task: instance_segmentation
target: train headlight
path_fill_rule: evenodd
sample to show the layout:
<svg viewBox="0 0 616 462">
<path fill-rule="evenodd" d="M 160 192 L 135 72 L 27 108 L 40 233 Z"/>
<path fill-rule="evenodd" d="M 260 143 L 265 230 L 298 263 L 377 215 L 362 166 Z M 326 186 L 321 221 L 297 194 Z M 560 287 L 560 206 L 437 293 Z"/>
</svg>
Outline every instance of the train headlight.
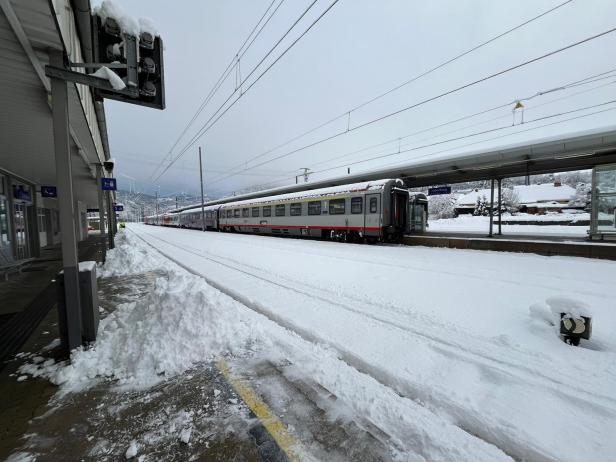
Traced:
<svg viewBox="0 0 616 462">
<path fill-rule="evenodd" d="M 560 333 L 563 337 L 563 340 L 567 343 L 575 346 L 579 345 L 580 339 L 590 339 L 592 331 L 592 318 L 587 316 L 575 315 L 568 313 L 560 312 Z"/>
</svg>

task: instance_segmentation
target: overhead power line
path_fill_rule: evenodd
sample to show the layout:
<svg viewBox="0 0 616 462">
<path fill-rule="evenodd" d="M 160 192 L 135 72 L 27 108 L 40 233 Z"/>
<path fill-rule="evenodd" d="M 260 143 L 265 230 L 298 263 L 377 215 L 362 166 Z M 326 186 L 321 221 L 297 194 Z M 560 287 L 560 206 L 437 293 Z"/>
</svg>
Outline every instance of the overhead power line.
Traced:
<svg viewBox="0 0 616 462">
<path fill-rule="evenodd" d="M 418 156 L 409 160 L 414 160 L 429 157 L 446 152 L 455 150 L 479 144 L 538 129 L 556 125 L 563 123 L 606 112 L 616 110 L 616 106 L 604 109 L 590 113 L 577 116 L 550 123 L 515 131 L 492 138 L 480 140 L 472 143 L 456 146 L 439 151 Z M 390 153 L 392 155 L 408 152 L 419 149 L 434 146 L 448 142 L 456 141 L 497 131 L 501 131 L 510 128 L 525 126 L 543 120 L 602 106 L 616 102 L 616 100 L 612 100 L 607 102 L 550 115 L 531 120 L 520 125 L 509 125 L 479 132 L 469 134 L 463 137 L 458 137 L 440 142 L 409 149 L 403 151 Z M 332 168 L 325 169 L 313 172 L 311 174 L 321 173 L 332 170 L 336 168 L 345 168 L 365 161 L 360 161 L 352 164 L 345 164 Z M 288 180 L 292 180 L 296 177 L 287 177 L 259 185 L 265 187 Z M 391 166 L 400 165 L 397 161 L 396 163 L 383 166 L 378 166 L 373 168 L 384 168 Z M 381 157 L 388 157 L 388 155 L 384 155 L 369 160 L 375 160 Z M 358 174 L 364 171 L 359 171 Z"/>
<path fill-rule="evenodd" d="M 252 45 L 272 17 L 285 0 L 280 0 L 280 2 L 255 35 L 255 32 L 276 1 L 272 0 L 268 7 L 255 25 L 238 50 L 207 95 L 202 101 L 199 107 L 190 120 L 186 125 L 168 152 L 170 156 L 174 149 L 204 109 L 209 103 L 215 94 L 222 85 L 238 62 L 238 56 L 243 56 Z M 164 158 L 157 168 L 158 169 L 163 164 Z M 246 47 L 246 45 L 252 36 L 252 39 Z"/>
<path fill-rule="evenodd" d="M 225 106 L 237 92 L 237 89 L 232 93 L 226 99 L 177 155 L 170 161 L 168 166 L 157 176 L 155 180 L 159 178 L 191 147 L 223 116 L 268 72 L 279 62 L 281 58 L 301 40 L 334 6 L 340 0 L 334 0 L 286 49 L 245 89 L 241 91 L 238 97 L 234 100 L 225 109 Z M 318 0 L 313 1 L 287 31 L 266 54 L 266 55 L 239 84 L 240 89 L 246 81 L 275 49 L 308 12 L 316 2 Z"/>
<path fill-rule="evenodd" d="M 356 126 L 348 128 L 337 133 L 282 154 L 254 165 L 249 168 L 255 168 L 289 156 L 296 153 L 366 127 L 373 124 L 402 113 L 450 95 L 518 69 L 591 41 L 609 34 L 616 31 L 615 27 L 560 48 L 491 74 L 431 97 L 410 105 L 403 108 L 375 118 Z M 218 182 L 236 175 L 239 172 L 234 172 L 215 180 L 209 183 L 211 184 Z M 248 170 L 248 167 L 239 171 L 242 172 Z"/>
<path fill-rule="evenodd" d="M 574 0 L 567 0 L 513 27 L 454 56 L 423 72 L 388 90 L 367 100 L 352 108 L 345 111 L 337 116 L 330 119 L 268 150 L 250 158 L 237 166 L 231 167 L 230 172 L 239 167 L 269 154 L 330 124 L 343 118 L 348 118 L 349 120 L 352 113 L 402 88 L 407 85 L 420 79 L 454 62 L 463 57 L 468 55 L 501 38 L 531 23 L 572 2 Z"/>
<path fill-rule="evenodd" d="M 523 101 L 528 102 L 538 97 L 558 91 L 563 91 L 571 88 L 575 88 L 583 84 L 588 84 L 607 79 L 614 79 L 616 68 L 612 70 L 598 74 L 557 87 L 557 88 L 538 92 L 531 96 L 512 100 L 498 105 L 445 122 L 425 128 L 375 144 L 315 163 L 311 164 L 312 168 L 338 160 L 379 147 L 404 140 L 414 136 L 447 126 L 501 109 L 509 107 L 517 101 Z M 555 99 L 546 102 L 526 109 L 526 111 L 533 110 L 546 105 L 592 91 L 616 83 L 616 80 L 606 84 L 594 86 L 591 88 Z M 508 114 L 489 119 L 476 124 L 456 129 L 450 132 L 444 133 L 447 134 L 493 121 L 512 117 L 509 112 Z M 445 134 L 439 134 L 438 136 L 442 136 Z M 603 76 L 599 78 L 593 77 Z"/>
</svg>

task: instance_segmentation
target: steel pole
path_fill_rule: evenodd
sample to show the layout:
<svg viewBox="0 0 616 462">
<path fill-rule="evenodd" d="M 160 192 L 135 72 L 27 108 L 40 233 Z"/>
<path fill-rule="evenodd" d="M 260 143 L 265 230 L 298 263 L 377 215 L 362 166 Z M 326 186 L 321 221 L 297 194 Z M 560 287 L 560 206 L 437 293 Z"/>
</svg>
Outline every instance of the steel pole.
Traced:
<svg viewBox="0 0 616 462">
<path fill-rule="evenodd" d="M 109 249 L 113 249 L 115 246 L 114 240 L 113 225 L 113 206 L 111 196 L 111 191 L 106 191 L 107 209 L 107 219 L 108 221 L 107 226 L 109 245 Z"/>
<path fill-rule="evenodd" d="M 498 217 L 499 221 L 498 226 L 498 235 L 502 235 L 502 179 L 498 178 Z"/>
<path fill-rule="evenodd" d="M 57 194 L 59 210 L 65 301 L 61 317 L 66 317 L 66 339 L 67 345 L 63 345 L 70 351 L 82 345 L 81 330 L 81 313 L 79 283 L 78 256 L 74 214 L 74 203 L 71 164 L 69 129 L 68 92 L 67 82 L 57 78 L 51 78 L 53 124 Z M 64 57 L 62 52 L 53 50 L 49 53 L 52 66 L 64 67 Z"/>
<path fill-rule="evenodd" d="M 205 223 L 204 200 L 204 195 L 203 178 L 202 163 L 201 146 L 199 146 L 199 168 L 200 176 L 201 198 L 201 209 L 202 227 L 202 231 L 205 231 Z"/>
<path fill-rule="evenodd" d="M 494 201 L 494 197 L 495 181 L 493 178 L 491 181 L 491 198 L 489 216 L 489 237 L 493 237 L 493 217 Z"/>
</svg>

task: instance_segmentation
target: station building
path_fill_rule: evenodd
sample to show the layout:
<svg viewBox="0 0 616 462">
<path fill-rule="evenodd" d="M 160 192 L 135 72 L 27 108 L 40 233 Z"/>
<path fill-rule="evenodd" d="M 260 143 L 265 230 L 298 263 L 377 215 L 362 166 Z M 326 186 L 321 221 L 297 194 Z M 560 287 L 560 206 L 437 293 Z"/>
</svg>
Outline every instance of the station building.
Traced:
<svg viewBox="0 0 616 462">
<path fill-rule="evenodd" d="M 56 184 L 56 175 L 52 113 L 51 83 L 45 72 L 45 65 L 49 64 L 51 54 L 61 52 L 72 62 L 91 62 L 91 6 L 89 0 L 0 0 L 0 60 L 2 67 L 0 74 L 0 195 L 0 266 L 11 260 L 20 260 L 38 256 L 41 248 L 60 243 L 60 230 L 57 198 L 53 197 Z M 97 167 L 110 158 L 103 102 L 96 100 L 91 89 L 83 85 L 68 83 L 69 131 L 71 158 L 71 170 L 74 198 L 74 220 L 77 239 L 84 240 L 88 237 L 87 211 L 99 208 L 99 190 L 97 178 Z"/>
</svg>

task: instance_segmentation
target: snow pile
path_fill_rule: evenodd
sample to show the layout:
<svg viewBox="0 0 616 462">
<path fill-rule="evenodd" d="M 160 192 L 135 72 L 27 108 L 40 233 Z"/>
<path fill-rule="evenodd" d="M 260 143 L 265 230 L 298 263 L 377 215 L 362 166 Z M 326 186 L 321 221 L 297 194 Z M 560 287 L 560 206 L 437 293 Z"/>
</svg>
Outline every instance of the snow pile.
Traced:
<svg viewBox="0 0 616 462">
<path fill-rule="evenodd" d="M 259 335 L 259 326 L 247 321 L 240 313 L 238 304 L 207 284 L 204 280 L 189 273 L 168 262 L 169 271 L 166 276 L 158 278 L 153 289 L 142 299 L 136 302 L 122 304 L 111 314 L 100 322 L 97 343 L 89 350 L 78 349 L 72 353 L 71 364 L 31 364 L 23 366 L 20 372 L 45 377 L 69 390 L 76 390 L 90 386 L 95 378 L 102 377 L 117 380 L 118 384 L 138 388 L 151 386 L 169 377 L 183 372 L 199 362 L 211 360 L 226 354 L 244 354 L 251 351 Z M 132 274 L 148 269 L 162 270 L 161 260 L 132 237 L 127 239 L 108 255 L 108 260 L 102 271 L 103 275 Z"/>
<path fill-rule="evenodd" d="M 116 243 L 116 248 L 108 251 L 106 261 L 104 265 L 98 265 L 97 272 L 99 277 L 123 276 L 141 273 L 160 269 L 165 266 L 165 261 L 157 254 L 153 252 L 148 252 L 147 248 L 141 245 L 136 245 L 131 239 L 118 239 Z"/>
<path fill-rule="evenodd" d="M 73 388 L 85 383 L 98 376 L 116 379 L 121 383 L 139 387 L 150 386 L 165 378 L 183 372 L 198 362 L 210 360 L 227 353 L 240 354 L 257 339 L 253 328 L 241 318 L 237 309 L 221 294 L 196 277 L 178 272 L 170 272 L 168 278 L 158 278 L 154 290 L 144 299 L 137 302 L 120 305 L 110 316 L 101 321 L 98 340 L 91 350 L 78 350 L 71 356 L 71 364 L 59 370 L 52 381 Z"/>
<path fill-rule="evenodd" d="M 114 72 L 106 66 L 102 66 L 102 67 L 92 74 L 89 75 L 107 80 L 108 80 L 112 87 L 116 90 L 120 90 L 125 89 L 126 85 L 123 80 L 119 76 L 119 75 Z"/>
<path fill-rule="evenodd" d="M 529 314 L 532 320 L 537 321 L 542 324 L 547 324 L 554 327 L 557 334 L 559 333 L 559 328 L 561 313 L 566 313 L 567 316 L 578 318 L 582 316 L 590 317 L 592 316 L 590 307 L 585 303 L 575 299 L 563 296 L 555 296 L 547 299 L 543 302 L 533 304 L 529 308 Z"/>
<path fill-rule="evenodd" d="M 93 14 L 99 16 L 103 22 L 108 18 L 115 19 L 123 32 L 130 35 L 138 36 L 141 30 L 139 22 L 124 12 L 124 10 L 116 3 L 112 0 L 103 0 L 100 6 L 93 8 Z"/>
</svg>

